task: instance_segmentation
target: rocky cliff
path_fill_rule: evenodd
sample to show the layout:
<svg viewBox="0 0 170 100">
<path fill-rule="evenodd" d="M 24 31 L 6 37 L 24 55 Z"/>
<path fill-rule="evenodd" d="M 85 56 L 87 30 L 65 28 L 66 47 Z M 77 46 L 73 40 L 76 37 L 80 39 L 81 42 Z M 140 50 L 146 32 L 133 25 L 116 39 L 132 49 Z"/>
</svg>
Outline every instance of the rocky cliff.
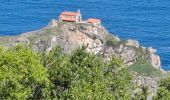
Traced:
<svg viewBox="0 0 170 100">
<path fill-rule="evenodd" d="M 112 35 L 101 25 L 95 26 L 91 24 L 85 23 L 78 23 L 60 22 L 56 20 L 53 19 L 47 26 L 39 30 L 34 31 L 30 32 L 24 33 L 18 36 L 8 37 L 0 37 L 0 44 L 7 46 L 16 45 L 14 44 L 21 43 L 25 43 L 30 44 L 32 45 L 34 50 L 41 51 L 50 51 L 53 47 L 58 46 L 62 47 L 65 53 L 68 53 L 77 48 L 83 45 L 87 45 L 87 47 L 88 51 L 93 52 L 93 53 L 103 55 L 108 61 L 113 55 L 122 59 L 126 65 L 130 66 L 136 62 L 141 59 L 145 59 L 150 63 L 151 63 L 154 68 L 160 69 L 161 64 L 159 56 L 155 54 L 156 50 L 150 47 L 151 48 L 146 48 L 142 46 L 137 42 L 139 41 L 131 40 L 120 40 L 119 37 Z"/>
<path fill-rule="evenodd" d="M 63 50 L 65 53 L 69 53 L 73 50 L 83 45 L 86 45 L 88 51 L 93 53 L 97 55 L 100 55 L 104 57 L 106 61 L 111 59 L 112 56 L 115 56 L 123 60 L 124 64 L 128 66 L 138 65 L 137 66 L 136 70 L 137 69 L 141 68 L 141 70 L 145 69 L 144 74 L 147 72 L 151 73 L 150 70 L 156 71 L 160 71 L 161 69 L 161 64 L 160 57 L 156 54 L 156 50 L 151 47 L 147 48 L 140 45 L 138 41 L 129 39 L 130 40 L 122 40 L 118 37 L 111 34 L 101 25 L 95 26 L 91 24 L 85 23 L 78 23 L 60 22 L 57 20 L 52 20 L 47 26 L 39 30 L 24 33 L 20 35 L 16 36 L 8 36 L 0 37 L 0 44 L 5 46 L 7 47 L 15 45 L 19 43 L 25 43 L 31 45 L 33 50 L 40 51 L 38 52 L 44 51 L 48 52 L 53 48 L 56 46 L 60 46 Z M 147 86 L 153 95 L 156 93 L 157 87 L 157 82 L 159 79 L 156 73 L 156 77 L 152 78 L 147 76 L 139 75 L 136 76 L 133 81 L 136 85 L 141 86 Z M 149 65 L 153 68 L 145 68 L 148 66 L 144 63 L 149 63 Z M 139 90 L 136 91 L 140 91 L 140 88 Z"/>
</svg>

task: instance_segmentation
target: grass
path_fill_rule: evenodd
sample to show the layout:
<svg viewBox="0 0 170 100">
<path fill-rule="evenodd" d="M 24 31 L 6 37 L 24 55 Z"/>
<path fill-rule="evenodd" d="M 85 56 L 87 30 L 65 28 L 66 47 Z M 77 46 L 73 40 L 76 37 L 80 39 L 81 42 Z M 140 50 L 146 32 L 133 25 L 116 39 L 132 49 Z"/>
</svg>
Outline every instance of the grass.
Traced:
<svg viewBox="0 0 170 100">
<path fill-rule="evenodd" d="M 105 37 L 105 45 L 108 46 L 108 47 L 117 45 L 117 44 L 120 42 L 116 40 L 111 34 L 107 34 Z"/>
<path fill-rule="evenodd" d="M 62 28 L 61 30 L 60 27 L 51 27 L 53 28 L 47 28 L 41 29 L 35 33 L 31 33 L 31 32 L 27 34 L 24 35 L 24 37 L 28 38 L 30 41 L 30 43 L 33 43 L 37 40 L 41 39 L 45 40 L 49 40 L 51 36 L 55 36 L 56 35 L 64 33 L 63 32 Z M 0 36 L 0 45 L 3 45 L 8 44 L 13 42 L 13 40 L 17 40 L 20 36 L 21 38 L 21 35 L 17 35 L 15 36 Z M 60 26 L 61 26 L 65 23 L 59 23 Z"/>
<path fill-rule="evenodd" d="M 5 45 L 11 43 L 11 41 L 17 39 L 19 37 L 17 36 L 1 36 L 0 39 L 0 45 Z"/>
<path fill-rule="evenodd" d="M 45 39 L 45 40 L 50 38 L 50 37 L 54 35 L 61 34 L 62 32 L 62 30 L 56 27 L 52 27 L 54 28 L 48 28 L 44 29 L 41 31 L 41 35 L 35 35 L 37 34 L 30 35 L 27 37 L 31 42 L 35 42 L 37 40 L 41 39 Z"/>
<path fill-rule="evenodd" d="M 141 75 L 152 77 L 159 77 L 161 74 L 160 70 L 157 69 L 153 67 L 150 63 L 145 60 L 141 60 L 128 67 L 128 70 L 133 72 L 137 72 L 140 76 Z"/>
</svg>

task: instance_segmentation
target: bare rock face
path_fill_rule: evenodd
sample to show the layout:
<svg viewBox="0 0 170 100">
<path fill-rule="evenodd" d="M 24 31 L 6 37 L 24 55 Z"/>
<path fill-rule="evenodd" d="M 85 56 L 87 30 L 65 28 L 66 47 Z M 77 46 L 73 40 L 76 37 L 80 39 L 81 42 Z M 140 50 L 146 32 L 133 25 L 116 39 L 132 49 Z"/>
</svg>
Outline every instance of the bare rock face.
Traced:
<svg viewBox="0 0 170 100">
<path fill-rule="evenodd" d="M 112 56 L 113 55 L 117 57 L 122 59 L 124 63 L 124 64 L 128 65 L 128 66 L 133 64 L 136 60 L 138 57 L 138 56 L 133 48 L 128 47 L 122 44 L 118 45 L 117 46 L 113 48 L 113 47 L 108 48 L 105 52 L 107 53 L 104 53 L 108 55 L 107 59 L 108 58 L 111 58 Z"/>
<path fill-rule="evenodd" d="M 151 63 L 154 68 L 155 66 L 155 68 L 160 70 L 161 69 L 160 66 L 161 66 L 160 57 L 159 56 L 154 54 L 150 54 L 149 59 L 149 60 Z"/>
<path fill-rule="evenodd" d="M 128 40 L 124 43 L 121 43 L 121 42 L 111 47 L 107 48 L 106 47 L 105 55 L 106 53 L 108 57 L 106 58 L 111 58 L 112 54 L 113 55 L 117 57 L 122 59 L 125 65 L 126 64 L 128 66 L 132 65 L 133 63 L 137 61 L 139 57 L 143 57 L 142 52 L 141 53 L 139 49 L 141 49 L 139 45 L 138 41 L 132 40 Z"/>
<path fill-rule="evenodd" d="M 53 28 L 54 27 L 58 27 L 57 21 L 58 23 L 58 21 L 54 19 L 53 19 L 49 22 L 48 27 Z"/>
<path fill-rule="evenodd" d="M 156 92 L 157 92 L 158 86 L 159 78 L 154 78 L 143 76 L 136 76 L 134 80 L 133 81 L 134 84 L 139 87 L 147 87 L 148 89 L 148 91 L 147 100 L 152 100 L 152 97 L 155 96 Z M 137 94 L 138 93 L 139 95 L 140 91 L 142 91 L 141 88 L 137 88 L 134 92 L 134 94 Z"/>
<path fill-rule="evenodd" d="M 70 23 L 68 23 L 60 26 L 62 30 L 63 33 L 54 37 L 53 38 L 51 42 L 51 46 L 55 46 L 57 45 L 63 48 L 64 52 L 68 53 L 77 48 L 83 45 L 88 46 L 87 50 L 96 54 L 102 51 L 102 48 L 103 44 L 101 39 L 96 37 L 97 36 L 99 35 L 97 33 L 96 36 L 92 33 L 96 30 L 93 30 L 93 28 L 91 25 L 90 27 L 85 25 L 74 25 Z"/>
<path fill-rule="evenodd" d="M 138 41 L 134 40 L 127 40 L 126 44 L 124 45 L 131 46 L 138 48 L 140 46 Z"/>
<path fill-rule="evenodd" d="M 148 57 L 147 60 L 148 58 L 148 62 L 149 60 L 153 67 L 155 67 L 157 69 L 161 70 L 161 61 L 159 56 L 154 53 L 156 53 L 156 49 L 154 49 L 152 47 L 146 48 L 147 53 Z"/>
<path fill-rule="evenodd" d="M 156 52 L 156 50 L 150 47 L 151 48 L 147 48 L 140 46 L 138 41 L 134 40 L 128 40 L 126 41 L 121 43 L 121 42 L 113 46 L 109 47 L 105 49 L 105 56 L 107 57 L 108 61 L 112 56 L 113 55 L 117 57 L 122 59 L 125 65 L 129 66 L 133 64 L 137 61 L 138 61 L 139 58 L 148 60 L 154 68 L 159 69 L 160 71 L 161 67 L 161 61 L 159 56 L 155 54 Z"/>
<path fill-rule="evenodd" d="M 45 49 L 49 48 L 47 46 L 49 45 L 48 41 L 40 39 L 41 40 L 38 40 L 34 43 L 33 48 L 33 50 L 42 52 L 45 51 L 47 50 Z"/>
</svg>

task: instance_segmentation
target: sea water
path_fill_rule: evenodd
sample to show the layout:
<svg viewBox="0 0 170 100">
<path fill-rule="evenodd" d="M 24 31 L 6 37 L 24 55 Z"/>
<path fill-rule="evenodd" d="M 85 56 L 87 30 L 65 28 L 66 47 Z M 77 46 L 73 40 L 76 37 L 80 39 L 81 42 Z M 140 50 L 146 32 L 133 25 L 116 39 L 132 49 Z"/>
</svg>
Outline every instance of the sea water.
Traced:
<svg viewBox="0 0 170 100">
<path fill-rule="evenodd" d="M 104 26 L 113 34 L 118 36 L 123 39 L 134 39 L 139 41 L 143 45 L 147 47 L 151 46 L 157 50 L 157 54 L 160 55 L 162 63 L 162 68 L 170 71 L 170 0 L 0 0 L 0 35 L 16 35 L 25 32 L 34 30 L 39 29 L 47 25 L 50 20 L 57 18 L 59 14 L 63 11 L 77 11 L 77 8 L 81 10 L 84 19 L 91 18 L 97 18 L 101 19 Z"/>
</svg>

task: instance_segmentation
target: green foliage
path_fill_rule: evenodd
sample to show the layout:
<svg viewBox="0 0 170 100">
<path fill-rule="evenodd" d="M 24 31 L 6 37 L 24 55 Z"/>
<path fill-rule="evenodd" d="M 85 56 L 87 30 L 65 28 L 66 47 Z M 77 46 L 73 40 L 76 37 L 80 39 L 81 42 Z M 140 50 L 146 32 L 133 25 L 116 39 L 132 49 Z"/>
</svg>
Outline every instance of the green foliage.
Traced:
<svg viewBox="0 0 170 100">
<path fill-rule="evenodd" d="M 165 78 L 160 81 L 159 89 L 158 90 L 157 94 L 154 99 L 157 100 L 170 100 L 170 77 L 166 78 Z"/>
<path fill-rule="evenodd" d="M 135 92 L 133 98 L 132 96 L 132 100 L 147 100 L 147 96 L 149 95 L 148 89 L 150 89 L 146 86 L 141 86 L 136 89 L 138 91 Z"/>
<path fill-rule="evenodd" d="M 158 89 L 157 96 L 154 97 L 154 100 L 170 100 L 170 91 L 165 87 L 161 87 Z"/>
<path fill-rule="evenodd" d="M 0 98 L 3 99 L 12 99 L 10 98 L 17 99 L 35 98 L 37 92 L 36 91 L 40 86 L 42 87 L 46 87 L 49 83 L 47 71 L 48 70 L 44 67 L 43 67 L 41 63 L 38 55 L 27 47 L 25 47 L 18 45 L 18 46 L 7 49 L 1 48 L 0 51 Z M 41 90 L 46 92 L 45 88 Z"/>
<path fill-rule="evenodd" d="M 43 99 L 77 100 L 89 100 L 87 99 L 94 100 L 115 100 L 119 99 L 124 100 L 130 100 L 132 95 L 133 87 L 131 80 L 132 80 L 132 76 L 131 76 L 121 60 L 113 56 L 111 61 L 105 62 L 103 58 L 87 52 L 84 46 L 76 50 L 70 54 L 66 54 L 62 53 L 62 49 L 58 47 L 54 48 L 53 50 L 48 53 L 42 52 L 38 54 L 27 47 L 18 45 L 20 46 L 13 47 L 8 49 L 0 48 L 0 99 Z"/>
<path fill-rule="evenodd" d="M 102 59 L 98 58 L 95 56 L 90 54 L 85 51 L 85 48 L 81 48 L 76 51 L 75 51 L 71 57 L 71 62 L 73 65 L 74 71 L 73 69 L 74 77 L 74 78 L 72 82 L 71 87 L 69 91 L 69 95 L 70 95 L 72 99 L 74 99 L 78 100 L 85 99 L 97 100 L 104 99 L 115 98 L 109 90 L 109 86 L 112 84 L 109 84 L 108 77 L 105 76 L 107 75 L 105 71 L 107 70 L 107 66 L 103 65 L 105 64 Z"/>
<path fill-rule="evenodd" d="M 108 64 L 110 72 L 114 74 L 110 77 L 111 80 L 110 81 L 112 82 L 111 87 L 113 93 L 115 97 L 115 99 L 128 100 L 130 100 L 131 96 L 131 91 L 133 87 L 131 82 L 132 78 L 132 77 L 128 72 L 126 68 L 126 66 L 124 66 L 122 61 L 121 60 L 116 58 L 117 57 L 113 57 L 109 64 Z"/>
<path fill-rule="evenodd" d="M 82 100 L 80 99 L 100 100 L 107 99 L 105 100 L 121 98 L 125 100 L 130 99 L 131 94 L 130 93 L 131 84 L 130 79 L 131 81 L 131 77 L 127 71 L 123 68 L 122 61 L 114 57 L 113 58 L 111 62 L 109 63 L 104 62 L 103 58 L 95 56 L 96 55 L 91 54 L 86 51 L 86 47 L 83 47 L 76 50 L 70 55 L 62 54 L 62 52 L 60 48 L 56 48 L 49 53 L 46 57 L 46 65 L 48 69 L 50 77 L 51 83 L 53 83 L 51 95 L 52 98 L 59 99 L 69 99 Z"/>
<path fill-rule="evenodd" d="M 170 77 L 166 78 L 165 78 L 160 81 L 160 87 L 166 87 L 170 92 Z"/>
<path fill-rule="evenodd" d="M 143 75 L 151 77 L 157 77 L 161 75 L 160 71 L 153 67 L 150 63 L 145 60 L 140 59 L 140 60 L 132 65 L 127 69 L 130 71 L 136 72 L 140 75 Z"/>
<path fill-rule="evenodd" d="M 44 57 L 43 62 L 45 62 L 44 66 L 46 66 L 48 68 L 49 78 L 52 84 L 53 84 L 51 88 L 51 98 L 56 99 L 60 99 L 64 98 L 65 91 L 66 93 L 67 91 L 69 86 L 72 79 L 72 71 L 71 71 L 72 69 L 70 61 L 70 57 L 68 55 L 62 54 L 61 48 L 57 47 L 55 48 L 48 54 Z"/>
</svg>

